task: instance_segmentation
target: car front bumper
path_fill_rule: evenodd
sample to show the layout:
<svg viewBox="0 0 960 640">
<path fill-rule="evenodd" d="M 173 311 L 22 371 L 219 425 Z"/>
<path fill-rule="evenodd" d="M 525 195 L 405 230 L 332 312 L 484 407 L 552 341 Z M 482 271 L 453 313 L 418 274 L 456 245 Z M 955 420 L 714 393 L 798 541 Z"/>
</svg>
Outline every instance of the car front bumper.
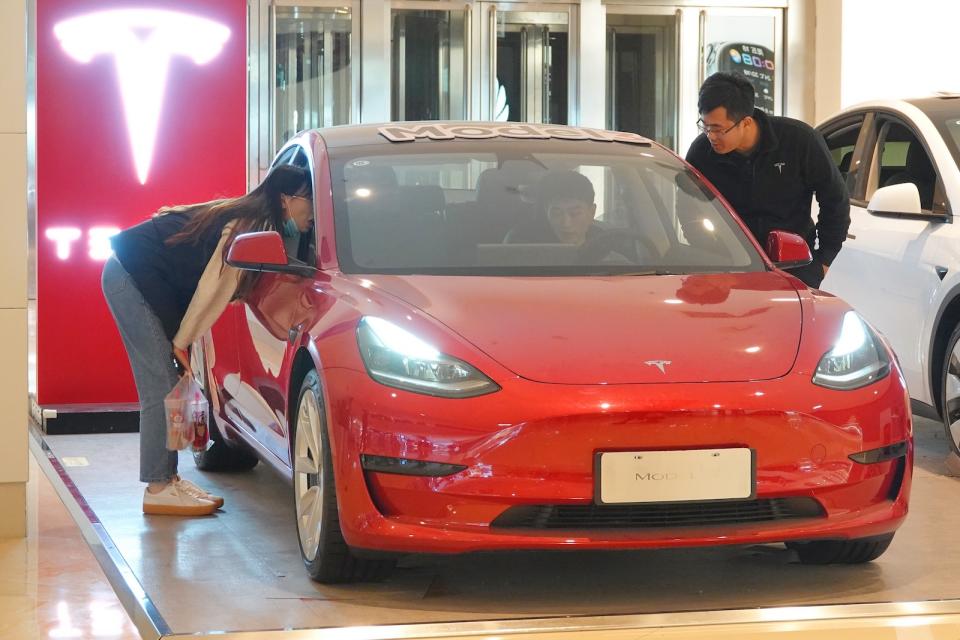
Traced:
<svg viewBox="0 0 960 640">
<path fill-rule="evenodd" d="M 893 375 L 857 391 L 832 391 L 812 386 L 806 376 L 793 375 L 770 381 L 744 383 L 584 386 L 554 385 L 515 380 L 498 394 L 465 400 L 450 400 L 412 394 L 379 385 L 361 372 L 338 368 L 324 373 L 334 451 L 341 526 L 347 543 L 356 548 L 401 552 L 456 553 L 483 550 L 581 548 L 619 549 L 761 543 L 794 540 L 863 538 L 893 532 L 906 517 L 913 463 L 911 415 L 900 375 Z M 663 526 L 630 526 L 617 518 L 569 528 L 553 523 L 501 526 L 503 515 L 513 508 L 596 507 L 595 457 L 599 452 L 749 447 L 755 453 L 755 501 L 802 499 L 820 506 L 818 515 L 769 519 L 762 521 L 729 519 L 717 525 L 708 518 L 689 524 L 667 519 Z M 424 477 L 365 471 L 359 460 L 363 454 L 466 465 L 463 471 L 444 477 Z M 908 445 L 904 456 L 871 464 L 855 463 L 849 456 L 900 442 Z M 349 390 L 349 395 L 328 391 Z"/>
</svg>

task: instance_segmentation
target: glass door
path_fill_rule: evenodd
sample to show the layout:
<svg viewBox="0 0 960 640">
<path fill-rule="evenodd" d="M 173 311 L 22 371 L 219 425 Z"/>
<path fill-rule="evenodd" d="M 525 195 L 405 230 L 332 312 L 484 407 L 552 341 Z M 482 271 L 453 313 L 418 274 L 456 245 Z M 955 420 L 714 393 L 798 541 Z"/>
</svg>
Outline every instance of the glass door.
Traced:
<svg viewBox="0 0 960 640">
<path fill-rule="evenodd" d="M 273 88 L 272 147 L 275 153 L 293 134 L 305 129 L 351 123 L 353 111 L 353 76 L 351 51 L 353 32 L 353 22 L 350 7 L 277 6 L 272 8 L 273 56 L 272 72 Z"/>
<path fill-rule="evenodd" d="M 606 42 L 607 75 L 606 80 L 606 125 L 609 129 L 637 133 L 656 140 L 668 147 L 675 148 L 676 142 L 678 87 L 677 49 L 679 20 L 675 12 L 663 15 L 633 15 L 613 12 L 616 8 L 608 6 Z"/>
<path fill-rule="evenodd" d="M 467 118 L 467 76 L 469 53 L 466 46 L 468 18 L 462 4 L 458 10 L 436 10 L 438 3 L 394 3 L 391 19 L 391 119 L 395 121 L 410 120 L 462 120 Z"/>
<path fill-rule="evenodd" d="M 498 121 L 567 124 L 570 120 L 571 105 L 575 97 L 575 83 L 571 71 L 570 56 L 575 47 L 571 22 L 572 8 L 566 5 L 535 5 L 498 3 L 494 5 L 485 4 L 487 19 L 487 64 L 485 70 L 487 89 L 485 109 L 487 118 Z"/>
</svg>

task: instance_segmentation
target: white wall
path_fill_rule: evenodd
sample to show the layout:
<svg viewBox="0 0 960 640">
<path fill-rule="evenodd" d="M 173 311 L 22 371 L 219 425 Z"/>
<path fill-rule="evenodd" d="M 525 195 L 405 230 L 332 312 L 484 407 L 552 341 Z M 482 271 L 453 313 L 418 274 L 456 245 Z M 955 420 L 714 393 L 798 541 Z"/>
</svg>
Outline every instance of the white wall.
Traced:
<svg viewBox="0 0 960 640">
<path fill-rule="evenodd" d="M 814 112 L 812 122 L 820 123 L 840 109 L 841 101 L 841 79 L 843 23 L 843 2 L 839 0 L 816 0 L 815 13 L 815 39 L 809 46 L 813 49 L 815 74 L 814 91 Z"/>
<path fill-rule="evenodd" d="M 785 34 L 786 42 L 786 73 L 784 77 L 786 103 L 784 107 L 784 115 L 802 120 L 809 123 L 815 118 L 815 80 L 816 20 L 817 4 L 815 0 L 790 0 L 786 16 Z"/>
<path fill-rule="evenodd" d="M 841 106 L 845 107 L 867 99 L 897 97 L 918 97 L 942 90 L 960 92 L 960 3 L 953 0 L 842 0 Z M 818 59 L 829 56 L 829 51 L 818 52 Z"/>
<path fill-rule="evenodd" d="M 0 373 L 0 512 L 0 537 L 23 537 L 26 533 L 27 428 L 27 274 L 27 203 L 26 64 L 26 0 L 3 0 L 0 4 L 0 101 L 0 275 L 0 349 L 4 353 Z"/>
</svg>

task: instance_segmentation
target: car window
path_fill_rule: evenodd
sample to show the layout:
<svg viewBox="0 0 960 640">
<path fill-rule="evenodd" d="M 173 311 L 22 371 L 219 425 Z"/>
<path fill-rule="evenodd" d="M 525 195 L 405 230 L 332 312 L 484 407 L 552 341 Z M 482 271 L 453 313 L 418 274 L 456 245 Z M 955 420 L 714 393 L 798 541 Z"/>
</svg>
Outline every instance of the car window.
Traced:
<svg viewBox="0 0 960 640">
<path fill-rule="evenodd" d="M 921 208 L 930 212 L 933 208 L 934 195 L 937 184 L 937 175 L 928 153 L 914 132 L 903 123 L 890 117 L 881 121 L 870 184 L 872 188 L 868 191 L 868 198 L 878 188 L 899 184 L 910 183 L 916 185 L 920 196 Z"/>
<path fill-rule="evenodd" d="M 753 245 L 716 197 L 676 157 L 658 148 L 638 152 L 636 147 L 598 142 L 485 140 L 344 148 L 331 155 L 338 257 L 344 272 L 528 275 L 622 273 L 661 270 L 689 272 L 765 269 Z"/>
<path fill-rule="evenodd" d="M 294 166 L 310 171 L 310 166 L 308 157 L 303 147 L 297 146 L 294 154 L 290 162 Z"/>
<path fill-rule="evenodd" d="M 848 190 L 853 198 L 857 197 L 856 188 L 857 167 L 853 162 L 857 142 L 862 130 L 864 121 L 862 117 L 853 121 L 847 121 L 831 127 L 826 130 L 824 136 L 833 161 L 839 170 L 845 181 Z"/>
<path fill-rule="evenodd" d="M 285 164 L 290 164 L 293 157 L 299 148 L 298 146 L 294 146 L 288 148 L 281 153 L 274 161 L 271 166 L 274 167 Z"/>
<path fill-rule="evenodd" d="M 288 257 L 312 266 L 317 264 L 316 245 L 316 227 L 308 234 L 302 234 L 283 238 Z M 288 164 L 301 168 L 312 174 L 308 156 L 304 148 L 299 145 L 294 145 L 283 151 L 273 162 L 272 167 Z"/>
<path fill-rule="evenodd" d="M 935 121 L 935 124 L 943 136 L 945 142 L 956 164 L 960 165 L 960 120 L 957 115 L 944 120 Z"/>
</svg>

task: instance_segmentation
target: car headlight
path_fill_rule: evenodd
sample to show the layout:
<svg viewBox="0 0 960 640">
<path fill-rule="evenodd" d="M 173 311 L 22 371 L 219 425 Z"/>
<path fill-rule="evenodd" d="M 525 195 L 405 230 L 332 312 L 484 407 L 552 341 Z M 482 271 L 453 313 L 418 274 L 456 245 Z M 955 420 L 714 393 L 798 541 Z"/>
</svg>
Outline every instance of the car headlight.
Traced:
<svg viewBox="0 0 960 640">
<path fill-rule="evenodd" d="M 499 391 L 499 386 L 470 364 L 442 353 L 413 334 L 382 318 L 366 316 L 359 322 L 357 338 L 361 356 L 368 371 L 373 379 L 385 385 L 419 393 L 450 398 L 467 398 Z"/>
<path fill-rule="evenodd" d="M 879 338 L 867 324 L 854 311 L 848 311 L 843 318 L 840 334 L 832 349 L 821 358 L 813 378 L 813 383 L 827 388 L 839 390 L 852 390 L 868 385 L 888 375 L 891 367 L 887 352 Z"/>
</svg>

